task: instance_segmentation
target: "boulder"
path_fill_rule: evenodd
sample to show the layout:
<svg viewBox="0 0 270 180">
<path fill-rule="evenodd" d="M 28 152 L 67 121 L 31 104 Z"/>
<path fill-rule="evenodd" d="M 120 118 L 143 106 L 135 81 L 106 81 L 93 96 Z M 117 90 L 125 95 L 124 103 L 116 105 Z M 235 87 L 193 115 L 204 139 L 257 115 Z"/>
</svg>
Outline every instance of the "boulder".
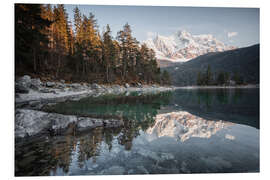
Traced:
<svg viewBox="0 0 270 180">
<path fill-rule="evenodd" d="M 129 88 L 131 86 L 127 83 L 125 83 L 125 88 Z"/>
<path fill-rule="evenodd" d="M 61 134 L 64 133 L 67 129 L 69 125 L 77 122 L 77 117 L 75 116 L 65 115 L 53 113 L 48 113 L 40 111 L 34 110 L 21 109 L 17 109 L 15 113 L 15 138 L 22 138 L 30 136 L 32 136 L 43 133 L 48 134 L 50 131 L 53 135 L 57 134 Z"/>
<path fill-rule="evenodd" d="M 118 127 L 125 125 L 124 124 L 123 120 L 121 119 L 107 119 L 103 121 L 104 125 L 105 128 Z"/>
<path fill-rule="evenodd" d="M 42 132 L 43 131 L 49 129 L 50 123 L 50 121 L 46 119 L 46 117 L 47 113 L 38 111 L 21 109 L 20 110 L 16 110 L 15 115 L 15 136 L 16 138 L 20 137 L 21 138 L 29 136 L 32 136 Z"/>
<path fill-rule="evenodd" d="M 36 79 L 32 79 L 30 83 L 30 88 L 34 90 L 39 90 L 41 88 L 42 84 L 41 80 L 38 78 Z"/>
<path fill-rule="evenodd" d="M 56 83 L 56 87 L 59 89 L 63 89 L 66 88 L 65 84 L 61 83 Z"/>
<path fill-rule="evenodd" d="M 55 83 L 53 82 L 46 82 L 46 86 L 49 87 L 54 87 L 55 85 Z"/>
<path fill-rule="evenodd" d="M 85 117 L 82 117 L 78 118 L 78 121 L 76 129 L 78 131 L 82 131 L 92 128 L 103 126 L 103 123 L 101 119 L 91 118 Z"/>
<path fill-rule="evenodd" d="M 142 84 L 141 83 L 137 83 L 138 87 L 142 88 Z"/>
<path fill-rule="evenodd" d="M 50 129 L 51 133 L 55 135 L 58 134 L 63 134 L 70 124 L 73 124 L 77 122 L 77 117 L 75 116 L 69 115 L 65 115 L 53 113 L 48 113 L 47 116 L 47 121 L 48 119 L 51 123 L 51 125 Z"/>
<path fill-rule="evenodd" d="M 39 90 L 41 93 L 57 93 L 55 91 L 47 88 L 44 88 Z"/>
<path fill-rule="evenodd" d="M 23 76 L 18 80 L 22 81 L 26 81 L 30 82 L 31 78 L 29 75 L 25 75 Z"/>
<path fill-rule="evenodd" d="M 15 93 L 26 93 L 24 94 L 29 93 L 29 90 L 24 86 L 20 84 L 16 83 L 15 86 Z"/>
<path fill-rule="evenodd" d="M 22 86 L 27 87 L 25 88 L 29 88 L 31 84 L 31 77 L 29 75 L 25 75 L 23 76 L 17 80 L 17 83 L 21 85 Z"/>
<path fill-rule="evenodd" d="M 96 89 L 101 89 L 101 85 L 100 87 L 99 85 L 95 83 L 91 85 L 91 88 Z"/>
<path fill-rule="evenodd" d="M 77 131 L 82 131 L 93 128 L 100 127 L 106 127 L 104 128 L 113 127 L 118 127 L 124 125 L 123 120 L 113 119 L 103 119 L 84 117 L 79 117 L 71 115 L 65 115 L 54 113 L 49 113 L 36 110 L 21 109 L 17 109 L 15 113 L 15 138 L 21 138 L 33 136 L 42 134 L 59 135 L 74 132 L 75 127 Z M 35 106 L 39 104 L 38 100 L 31 105 Z"/>
</svg>

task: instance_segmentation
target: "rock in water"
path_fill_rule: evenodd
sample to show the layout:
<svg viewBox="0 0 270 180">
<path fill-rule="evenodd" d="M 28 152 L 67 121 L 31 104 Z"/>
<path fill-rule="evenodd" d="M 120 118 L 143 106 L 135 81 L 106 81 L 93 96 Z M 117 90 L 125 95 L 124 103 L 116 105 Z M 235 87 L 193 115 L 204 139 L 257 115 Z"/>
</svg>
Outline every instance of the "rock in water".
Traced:
<svg viewBox="0 0 270 180">
<path fill-rule="evenodd" d="M 123 120 L 121 119 L 108 119 L 103 121 L 104 123 L 104 127 L 108 128 L 113 127 L 117 127 L 125 125 L 124 124 Z"/>
<path fill-rule="evenodd" d="M 39 133 L 45 129 L 48 129 L 51 122 L 43 118 L 48 114 L 43 112 L 30 110 L 16 110 L 15 121 L 15 137 L 19 137 L 22 138 L 27 136 L 31 136 L 35 135 Z"/>
<path fill-rule="evenodd" d="M 103 126 L 103 124 L 102 120 L 93 118 L 81 117 L 79 119 L 78 117 L 77 130 L 78 131 L 82 131 L 86 130 L 90 128 L 94 128 L 99 126 Z"/>
<path fill-rule="evenodd" d="M 49 113 L 46 119 L 50 121 L 51 123 L 51 128 L 50 126 L 51 133 L 55 134 L 53 135 L 59 134 L 64 134 L 70 124 L 78 122 L 77 121 L 77 117 L 75 116 L 69 115 L 65 115 L 53 113 Z"/>
</svg>

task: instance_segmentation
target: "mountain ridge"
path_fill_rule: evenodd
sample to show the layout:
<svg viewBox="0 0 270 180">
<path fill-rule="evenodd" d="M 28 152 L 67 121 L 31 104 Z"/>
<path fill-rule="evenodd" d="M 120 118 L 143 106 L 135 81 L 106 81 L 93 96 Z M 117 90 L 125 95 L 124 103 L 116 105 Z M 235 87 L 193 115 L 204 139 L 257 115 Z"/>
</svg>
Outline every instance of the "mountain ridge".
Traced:
<svg viewBox="0 0 270 180">
<path fill-rule="evenodd" d="M 220 52 L 237 48 L 234 46 L 227 46 L 222 42 L 216 39 L 213 35 L 209 34 L 193 35 L 185 30 L 181 30 L 174 33 L 173 35 L 169 36 L 156 35 L 154 38 L 149 38 L 143 42 L 149 47 L 154 50 L 156 54 L 156 58 L 160 61 L 161 60 L 168 60 L 174 62 L 185 62 L 195 58 L 201 55 L 206 54 L 210 52 Z"/>
<path fill-rule="evenodd" d="M 182 63 L 175 63 L 171 66 L 162 68 L 162 70 L 166 70 L 171 74 L 173 84 L 179 86 L 196 85 L 198 72 L 202 72 L 203 73 L 207 71 L 208 65 L 210 65 L 212 72 L 216 77 L 219 72 L 228 72 L 232 76 L 235 72 L 239 73 L 239 75 L 243 77 L 245 83 L 252 84 L 259 84 L 259 62 L 260 56 L 259 54 L 260 44 L 256 44 L 251 46 L 222 52 L 214 52 L 199 56 L 189 61 Z"/>
</svg>

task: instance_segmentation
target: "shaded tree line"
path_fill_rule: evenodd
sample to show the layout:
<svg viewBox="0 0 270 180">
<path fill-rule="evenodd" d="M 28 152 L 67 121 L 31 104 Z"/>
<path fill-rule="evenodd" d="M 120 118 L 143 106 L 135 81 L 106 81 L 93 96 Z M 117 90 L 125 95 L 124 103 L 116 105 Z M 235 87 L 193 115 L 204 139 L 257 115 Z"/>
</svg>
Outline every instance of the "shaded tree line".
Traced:
<svg viewBox="0 0 270 180">
<path fill-rule="evenodd" d="M 50 5 L 26 4 L 15 4 L 15 72 L 17 76 L 28 74 L 42 78 L 47 78 L 55 80 L 62 79 L 74 82 L 120 83 L 138 83 L 136 82 L 151 84 L 151 83 L 170 84 L 170 76 L 166 71 L 162 72 L 157 65 L 154 51 L 150 49 L 144 44 L 140 44 L 132 34 L 131 26 L 127 23 L 124 25 L 122 30 L 118 31 L 116 37 L 112 37 L 110 26 L 106 26 L 100 34 L 95 15 L 91 13 L 87 16 L 82 14 L 78 8 L 74 8 L 74 27 L 68 19 L 68 15 L 64 6 L 60 4 L 53 7 Z"/>
<path fill-rule="evenodd" d="M 211 70 L 211 68 L 209 64 L 206 71 L 206 72 L 203 73 L 199 71 L 197 75 L 197 85 L 201 86 L 214 85 L 241 85 L 245 84 L 244 81 L 243 77 L 237 72 L 233 73 L 231 76 L 229 72 L 223 72 L 213 73 Z"/>
</svg>

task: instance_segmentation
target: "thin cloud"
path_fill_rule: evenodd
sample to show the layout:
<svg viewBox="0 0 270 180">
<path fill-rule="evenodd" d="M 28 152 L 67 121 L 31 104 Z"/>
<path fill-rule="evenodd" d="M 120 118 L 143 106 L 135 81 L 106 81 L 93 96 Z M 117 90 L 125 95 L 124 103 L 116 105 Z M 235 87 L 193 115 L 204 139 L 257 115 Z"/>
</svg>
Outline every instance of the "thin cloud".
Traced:
<svg viewBox="0 0 270 180">
<path fill-rule="evenodd" d="M 238 32 L 228 32 L 227 35 L 228 38 L 231 38 L 238 35 Z"/>
</svg>

